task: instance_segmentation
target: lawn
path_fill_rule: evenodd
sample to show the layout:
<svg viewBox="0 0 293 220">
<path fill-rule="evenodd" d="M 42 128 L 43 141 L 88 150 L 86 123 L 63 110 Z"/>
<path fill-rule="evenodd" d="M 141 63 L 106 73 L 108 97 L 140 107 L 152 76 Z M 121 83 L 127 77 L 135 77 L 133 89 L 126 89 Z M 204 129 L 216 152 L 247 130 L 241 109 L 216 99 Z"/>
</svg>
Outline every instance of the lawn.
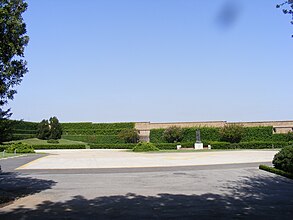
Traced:
<svg viewBox="0 0 293 220">
<path fill-rule="evenodd" d="M 47 143 L 47 140 L 42 140 L 35 138 L 31 138 L 33 139 L 29 139 L 19 140 L 15 141 L 7 142 L 8 144 L 11 143 L 16 143 L 20 142 L 28 144 L 33 146 L 34 145 L 51 145 L 53 144 Z M 74 141 L 63 139 L 59 139 L 61 140 L 58 140 L 60 145 L 75 145 L 86 144 L 86 143 L 78 141 Z M 56 145 L 58 145 L 57 143 Z"/>
</svg>

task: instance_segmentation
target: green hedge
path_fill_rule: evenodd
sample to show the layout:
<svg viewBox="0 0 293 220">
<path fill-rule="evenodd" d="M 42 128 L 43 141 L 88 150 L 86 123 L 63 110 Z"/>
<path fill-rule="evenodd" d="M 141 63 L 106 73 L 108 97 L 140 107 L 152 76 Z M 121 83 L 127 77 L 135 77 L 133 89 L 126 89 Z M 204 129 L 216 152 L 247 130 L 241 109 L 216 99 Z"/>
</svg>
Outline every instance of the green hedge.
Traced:
<svg viewBox="0 0 293 220">
<path fill-rule="evenodd" d="M 36 134 L 37 131 L 35 130 L 27 130 L 19 129 L 15 129 L 14 131 L 13 129 L 13 134 Z"/>
<path fill-rule="evenodd" d="M 243 136 L 241 142 L 260 141 L 270 141 L 277 142 L 288 141 L 288 139 L 287 134 L 273 134 L 273 127 L 269 126 L 265 126 L 267 127 L 244 127 L 244 131 Z M 220 128 L 204 127 L 194 127 L 192 128 L 183 128 L 183 133 L 184 138 L 183 138 L 182 142 L 195 142 L 196 140 L 196 130 L 199 129 L 201 134 L 201 138 L 202 142 L 213 141 L 220 141 Z M 153 143 L 166 143 L 166 140 L 163 139 L 163 133 L 165 129 L 152 129 L 150 132 L 150 141 Z"/>
<path fill-rule="evenodd" d="M 136 123 L 97 123 L 85 122 L 82 122 L 78 123 L 61 123 L 63 130 L 68 130 L 85 129 L 109 129 L 113 130 L 118 129 L 125 129 L 134 128 L 135 124 Z"/>
<path fill-rule="evenodd" d="M 92 149 L 133 149 L 136 145 L 137 144 L 128 143 L 125 143 L 121 144 L 89 144 L 91 150 Z"/>
<path fill-rule="evenodd" d="M 87 143 L 105 144 L 117 144 L 124 143 L 118 136 L 114 135 L 62 135 L 63 140 L 64 139 L 76 141 L 81 141 Z"/>
<path fill-rule="evenodd" d="M 288 178 L 293 179 L 293 174 L 287 172 L 271 167 L 265 165 L 261 165 L 260 164 L 259 169 L 264 170 L 269 172 L 274 173 L 278 175 L 280 175 Z"/>
<path fill-rule="evenodd" d="M 13 124 L 13 130 L 37 130 L 38 128 L 38 124 L 40 123 L 34 122 L 28 122 L 24 121 L 12 120 Z"/>
<path fill-rule="evenodd" d="M 117 135 L 124 129 L 71 129 L 67 130 L 64 130 L 63 133 L 65 135 Z"/>
<path fill-rule="evenodd" d="M 267 149 L 278 148 L 282 148 L 286 146 L 288 146 L 288 142 L 275 142 L 267 141 L 269 142 L 259 141 L 253 141 L 249 142 L 232 143 L 224 142 L 213 142 L 207 143 L 211 145 L 212 149 Z"/>
<path fill-rule="evenodd" d="M 20 140 L 34 138 L 37 136 L 34 134 L 13 134 L 12 136 L 12 140 Z"/>
<path fill-rule="evenodd" d="M 69 145 L 55 144 L 47 144 L 45 145 L 33 145 L 34 149 L 85 149 L 86 147 L 86 145 L 82 144 Z"/>
</svg>

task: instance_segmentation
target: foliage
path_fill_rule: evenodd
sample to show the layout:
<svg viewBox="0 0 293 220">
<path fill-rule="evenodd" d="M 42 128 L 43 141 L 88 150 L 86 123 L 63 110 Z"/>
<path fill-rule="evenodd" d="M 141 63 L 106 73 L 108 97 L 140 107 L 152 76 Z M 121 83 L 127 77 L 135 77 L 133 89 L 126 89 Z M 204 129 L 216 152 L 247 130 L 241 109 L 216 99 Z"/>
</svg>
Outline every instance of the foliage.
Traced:
<svg viewBox="0 0 293 220">
<path fill-rule="evenodd" d="M 64 139 L 76 141 L 81 141 L 87 143 L 105 144 L 115 144 L 124 143 L 124 141 L 120 139 L 117 135 L 62 135 L 63 140 Z"/>
<path fill-rule="evenodd" d="M 41 139 L 42 140 L 47 140 L 50 136 L 50 128 L 48 120 L 43 119 L 40 123 L 37 131 L 37 138 Z"/>
<path fill-rule="evenodd" d="M 119 138 L 123 140 L 124 140 L 125 143 L 137 143 L 139 140 L 139 135 L 137 131 L 138 130 L 132 129 L 124 129 L 126 130 L 122 130 L 118 135 Z"/>
<path fill-rule="evenodd" d="M 293 146 L 288 146 L 286 147 L 285 147 L 278 153 L 274 156 L 273 163 L 275 168 L 282 170 L 286 172 L 292 173 L 293 175 Z"/>
<path fill-rule="evenodd" d="M 241 140 L 243 136 L 244 130 L 243 126 L 235 124 L 228 124 L 230 125 L 225 125 L 224 127 L 220 129 L 220 136 L 221 141 L 224 141 L 232 143 L 239 143 Z"/>
<path fill-rule="evenodd" d="M 233 143 L 225 142 L 211 142 L 207 143 L 210 144 L 213 150 L 214 149 L 267 149 L 282 148 L 288 145 L 288 142 L 278 142 L 266 141 L 268 142 L 262 141 L 252 141 L 248 142 Z"/>
<path fill-rule="evenodd" d="M 182 128 L 176 126 L 172 126 L 168 128 L 163 132 L 163 139 L 164 139 L 169 143 L 173 143 L 182 141 L 183 137 L 183 132 Z"/>
<path fill-rule="evenodd" d="M 69 130 L 86 129 L 84 130 L 93 129 L 102 129 L 104 130 L 109 129 L 113 130 L 118 129 L 130 129 L 134 128 L 135 124 L 133 123 L 97 123 L 85 122 L 82 122 L 78 123 L 61 123 L 63 130 Z"/>
<path fill-rule="evenodd" d="M 13 98 L 16 93 L 15 86 L 19 84 L 22 80 L 23 76 L 28 72 L 27 65 L 26 61 L 23 59 L 24 55 L 24 48 L 28 45 L 29 37 L 25 35 L 26 33 L 26 26 L 23 20 L 22 15 L 26 10 L 28 5 L 22 0 L 0 0 L 0 119 L 7 118 L 10 116 L 9 110 L 5 111 L 2 109 L 5 104 L 7 104 L 8 100 Z"/>
<path fill-rule="evenodd" d="M 137 144 L 133 149 L 134 152 L 146 152 L 155 151 L 159 151 L 159 150 L 154 144 L 145 142 L 141 142 Z"/>
<path fill-rule="evenodd" d="M 32 146 L 36 149 L 85 149 L 86 147 L 86 145 L 84 144 L 77 144 L 73 145 L 63 144 L 37 144 Z"/>
<path fill-rule="evenodd" d="M 286 172 L 275 168 L 264 165 L 261 165 L 260 164 L 259 169 L 264 170 L 269 172 L 274 173 L 278 175 L 280 175 L 288 178 L 293 179 L 293 174 L 291 173 Z"/>
<path fill-rule="evenodd" d="M 4 141 L 8 141 L 12 139 L 12 129 L 13 129 L 12 125 L 12 121 L 11 121 L 7 119 L 2 118 L 2 120 L 0 117 L 0 143 L 3 143 Z"/>
<path fill-rule="evenodd" d="M 287 135 L 287 140 L 289 141 L 293 141 L 293 132 L 288 132 Z"/>
<path fill-rule="evenodd" d="M 89 144 L 91 150 L 92 149 L 133 149 L 136 145 L 137 144 L 129 143 L 125 143 L 121 144 Z"/>
<path fill-rule="evenodd" d="M 56 140 L 61 138 L 62 133 L 62 129 L 61 124 L 60 125 L 58 118 L 54 116 L 49 119 L 50 125 L 50 134 L 49 139 L 53 139 Z"/>
<path fill-rule="evenodd" d="M 64 130 L 63 134 L 66 135 L 118 135 L 124 129 L 67 129 L 69 130 Z"/>
<path fill-rule="evenodd" d="M 16 150 L 17 153 L 35 153 L 34 150 L 34 148 L 30 145 L 24 143 L 18 142 L 19 143 L 14 143 L 7 147 L 6 152 L 8 153 L 12 153 Z"/>
<path fill-rule="evenodd" d="M 46 143 L 55 144 L 59 144 L 59 141 L 55 139 L 50 139 L 46 141 L 48 142 Z"/>
<path fill-rule="evenodd" d="M 290 22 L 293 26 L 293 0 L 289 0 L 284 2 L 280 4 L 277 4 L 276 7 L 278 8 L 282 8 L 283 13 L 286 14 L 290 15 L 291 17 L 291 22 Z M 293 38 L 293 35 L 292 36 Z"/>
</svg>

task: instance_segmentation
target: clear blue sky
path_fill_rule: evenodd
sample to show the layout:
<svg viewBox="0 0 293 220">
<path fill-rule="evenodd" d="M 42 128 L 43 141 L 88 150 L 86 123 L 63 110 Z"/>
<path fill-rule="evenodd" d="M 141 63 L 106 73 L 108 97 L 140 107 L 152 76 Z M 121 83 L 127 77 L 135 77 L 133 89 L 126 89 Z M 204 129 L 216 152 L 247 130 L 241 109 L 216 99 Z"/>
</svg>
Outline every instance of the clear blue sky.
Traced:
<svg viewBox="0 0 293 220">
<path fill-rule="evenodd" d="M 29 72 L 17 88 L 18 92 L 14 100 L 8 103 L 14 113 L 12 118 L 36 121 L 56 115 L 62 122 L 87 121 L 99 122 L 146 121 L 158 122 L 181 121 L 206 121 L 217 120 L 240 121 L 269 120 L 284 120 L 293 119 L 293 80 L 292 57 L 293 41 L 290 37 L 293 33 L 293 27 L 290 23 L 290 17 L 284 15 L 274 6 L 282 1 L 257 0 L 253 1 L 239 0 L 235 1 L 219 0 L 215 1 L 195 0 L 37 0 L 27 0 L 29 7 L 24 16 L 30 38 L 30 42 L 25 54 L 28 62 Z"/>
</svg>

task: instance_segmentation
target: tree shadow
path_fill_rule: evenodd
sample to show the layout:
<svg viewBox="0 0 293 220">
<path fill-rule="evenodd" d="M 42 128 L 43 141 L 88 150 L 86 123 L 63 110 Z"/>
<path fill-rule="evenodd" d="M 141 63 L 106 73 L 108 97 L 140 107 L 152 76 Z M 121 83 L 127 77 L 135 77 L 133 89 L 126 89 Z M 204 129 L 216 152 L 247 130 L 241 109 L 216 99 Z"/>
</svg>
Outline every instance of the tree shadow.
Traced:
<svg viewBox="0 0 293 220">
<path fill-rule="evenodd" d="M 220 189 L 224 192 L 218 194 L 212 193 L 207 193 L 199 195 L 167 194 L 159 194 L 155 196 L 147 196 L 130 193 L 123 195 L 97 197 L 93 199 L 88 199 L 80 195 L 74 196 L 70 200 L 63 202 L 44 201 L 43 203 L 37 205 L 35 209 L 19 207 L 7 213 L 0 213 L 0 219 L 95 219 L 211 219 L 215 218 L 220 219 L 293 219 L 293 181 L 277 176 L 266 176 L 251 177 L 244 177 L 237 181 L 231 181 Z"/>
<path fill-rule="evenodd" d="M 3 172 L 5 173 L 0 173 L 0 206 L 4 204 L 12 201 L 18 198 L 30 195 L 41 192 L 41 191 L 52 188 L 52 186 L 54 186 L 56 182 L 49 180 L 38 179 L 30 177 L 26 177 L 17 173 L 13 172 Z"/>
</svg>

